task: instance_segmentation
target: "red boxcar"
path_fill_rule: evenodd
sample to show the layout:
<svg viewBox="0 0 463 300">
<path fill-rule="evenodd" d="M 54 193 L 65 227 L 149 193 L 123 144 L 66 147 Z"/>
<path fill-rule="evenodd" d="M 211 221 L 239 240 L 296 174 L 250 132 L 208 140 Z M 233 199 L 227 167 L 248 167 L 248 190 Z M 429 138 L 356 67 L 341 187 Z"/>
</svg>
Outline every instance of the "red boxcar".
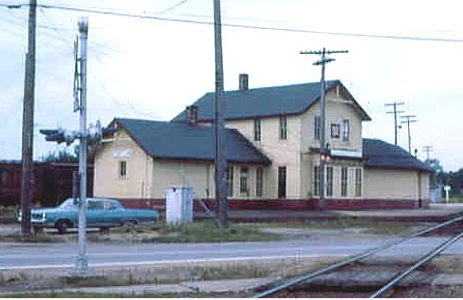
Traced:
<svg viewBox="0 0 463 300">
<path fill-rule="evenodd" d="M 78 171 L 78 164 L 74 163 L 38 162 L 34 162 L 33 167 L 32 199 L 31 200 L 33 205 L 48 206 L 54 206 L 60 203 L 65 199 L 72 196 L 73 176 L 73 171 Z M 12 161 L 0 160 L 0 205 L 7 206 L 16 205 L 20 205 L 21 193 L 21 161 Z M 89 197 L 92 196 L 93 188 L 93 166 L 88 166 L 88 173 L 87 192 Z"/>
</svg>

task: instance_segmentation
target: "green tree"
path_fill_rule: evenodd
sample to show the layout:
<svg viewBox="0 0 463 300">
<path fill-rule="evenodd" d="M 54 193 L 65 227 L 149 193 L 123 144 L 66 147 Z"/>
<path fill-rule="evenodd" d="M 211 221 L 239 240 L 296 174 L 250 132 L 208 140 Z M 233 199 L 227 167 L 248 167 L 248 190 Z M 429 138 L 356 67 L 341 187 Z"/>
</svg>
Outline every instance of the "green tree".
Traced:
<svg viewBox="0 0 463 300">
<path fill-rule="evenodd" d="M 444 170 L 438 159 L 426 159 L 424 162 L 430 166 L 436 173 L 440 173 L 445 171 Z"/>
<path fill-rule="evenodd" d="M 74 153 L 70 153 L 67 149 L 62 149 L 58 151 L 49 152 L 49 153 L 43 156 L 42 156 L 41 160 L 44 162 L 52 162 L 73 163 L 78 163 L 78 154 L 77 156 L 74 150 Z"/>
</svg>

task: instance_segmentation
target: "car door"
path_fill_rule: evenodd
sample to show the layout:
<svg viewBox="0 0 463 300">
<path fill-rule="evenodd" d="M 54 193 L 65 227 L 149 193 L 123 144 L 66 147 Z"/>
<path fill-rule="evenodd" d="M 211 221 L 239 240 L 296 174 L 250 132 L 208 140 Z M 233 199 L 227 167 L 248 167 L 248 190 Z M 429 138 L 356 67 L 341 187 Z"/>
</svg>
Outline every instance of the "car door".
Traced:
<svg viewBox="0 0 463 300">
<path fill-rule="evenodd" d="M 87 227 L 97 227 L 99 226 L 101 221 L 99 216 L 101 211 L 101 208 L 99 208 L 98 202 L 92 199 L 87 199 Z"/>
<path fill-rule="evenodd" d="M 107 224 L 111 226 L 116 226 L 121 224 L 121 212 L 118 208 L 120 207 L 117 204 L 110 200 L 108 200 L 104 202 L 104 210 L 105 220 L 107 220 Z"/>
</svg>

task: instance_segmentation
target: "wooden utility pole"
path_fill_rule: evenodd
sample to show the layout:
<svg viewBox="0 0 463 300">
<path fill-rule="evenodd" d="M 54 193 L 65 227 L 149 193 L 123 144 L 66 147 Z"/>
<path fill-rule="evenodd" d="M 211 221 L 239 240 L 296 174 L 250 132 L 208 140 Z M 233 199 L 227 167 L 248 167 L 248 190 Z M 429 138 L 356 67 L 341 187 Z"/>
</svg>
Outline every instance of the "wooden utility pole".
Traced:
<svg viewBox="0 0 463 300">
<path fill-rule="evenodd" d="M 414 115 L 406 115 L 400 117 L 406 120 L 400 122 L 407 125 L 408 131 L 408 150 L 411 155 L 411 138 L 410 127 L 410 123 L 416 122 L 416 116 Z"/>
<path fill-rule="evenodd" d="M 215 92 L 214 115 L 214 147 L 215 177 L 215 197 L 218 205 L 217 209 L 218 219 L 218 223 L 220 227 L 224 228 L 228 227 L 228 209 L 227 192 L 226 159 L 224 139 L 225 122 L 224 117 L 224 91 L 223 60 L 222 49 L 221 26 L 221 21 L 220 0 L 213 0 L 214 8 L 214 24 L 215 58 Z"/>
<path fill-rule="evenodd" d="M 321 59 L 312 64 L 317 65 L 321 65 L 320 97 L 320 148 L 319 183 L 319 209 L 323 211 L 326 207 L 325 200 L 325 162 L 329 155 L 329 150 L 326 144 L 326 103 L 325 94 L 326 90 L 325 77 L 325 64 L 335 60 L 335 59 L 326 57 L 327 54 L 338 53 L 348 53 L 348 50 L 327 50 L 324 48 L 320 51 L 301 51 L 300 54 L 311 54 L 320 55 Z"/>
<path fill-rule="evenodd" d="M 394 102 L 392 103 L 388 103 L 384 105 L 387 106 L 393 106 L 393 111 L 389 112 L 386 113 L 389 114 L 393 113 L 394 115 L 394 137 L 395 145 L 397 145 L 397 129 L 401 127 L 397 124 L 397 118 L 398 114 L 403 113 L 405 112 L 403 111 L 398 111 L 397 108 L 399 106 L 404 105 L 404 102 Z"/>
<path fill-rule="evenodd" d="M 31 236 L 31 202 L 33 186 L 33 159 L 34 113 L 35 83 L 36 38 L 36 9 L 37 5 L 36 0 L 30 0 L 29 5 L 28 34 L 28 49 L 26 54 L 25 71 L 22 130 L 22 154 L 21 161 L 22 165 L 21 182 L 21 224 L 21 236 Z"/>
<path fill-rule="evenodd" d="M 426 163 L 430 164 L 429 163 L 430 161 L 430 152 L 432 152 L 433 148 L 433 146 L 427 145 L 422 147 L 423 150 L 426 154 Z"/>
</svg>

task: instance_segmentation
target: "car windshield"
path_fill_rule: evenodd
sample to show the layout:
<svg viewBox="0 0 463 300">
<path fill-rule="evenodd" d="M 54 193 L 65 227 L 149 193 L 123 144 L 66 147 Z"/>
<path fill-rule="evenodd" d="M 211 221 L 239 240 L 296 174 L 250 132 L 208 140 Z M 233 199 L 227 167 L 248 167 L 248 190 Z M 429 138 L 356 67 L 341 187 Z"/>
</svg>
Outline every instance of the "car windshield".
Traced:
<svg viewBox="0 0 463 300">
<path fill-rule="evenodd" d="M 60 205 L 59 204 L 59 208 L 66 209 L 70 209 L 78 207 L 74 204 L 74 199 L 70 198 L 65 201 Z"/>
</svg>

